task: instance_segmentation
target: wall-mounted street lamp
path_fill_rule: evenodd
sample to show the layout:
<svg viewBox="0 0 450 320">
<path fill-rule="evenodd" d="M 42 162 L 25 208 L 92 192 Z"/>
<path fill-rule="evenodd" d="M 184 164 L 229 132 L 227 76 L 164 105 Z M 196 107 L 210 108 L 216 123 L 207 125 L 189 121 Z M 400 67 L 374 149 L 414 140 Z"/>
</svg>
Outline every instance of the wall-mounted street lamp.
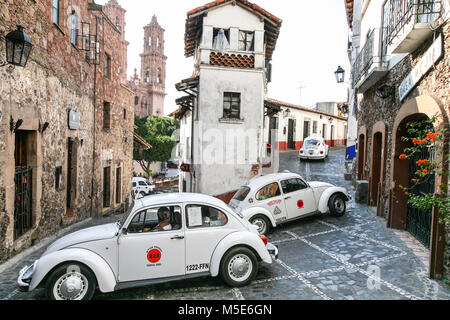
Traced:
<svg viewBox="0 0 450 320">
<path fill-rule="evenodd" d="M 345 70 L 340 66 L 338 66 L 338 68 L 335 72 L 336 79 L 337 83 L 343 83 L 345 79 Z"/>
<path fill-rule="evenodd" d="M 25 67 L 27 63 L 29 57 L 33 46 L 31 38 L 23 31 L 24 29 L 22 26 L 18 25 L 16 30 L 11 32 L 7 34 L 5 38 L 6 44 L 6 62 L 0 58 L 0 67 L 8 65 L 9 70 L 13 70 L 16 66 Z"/>
</svg>

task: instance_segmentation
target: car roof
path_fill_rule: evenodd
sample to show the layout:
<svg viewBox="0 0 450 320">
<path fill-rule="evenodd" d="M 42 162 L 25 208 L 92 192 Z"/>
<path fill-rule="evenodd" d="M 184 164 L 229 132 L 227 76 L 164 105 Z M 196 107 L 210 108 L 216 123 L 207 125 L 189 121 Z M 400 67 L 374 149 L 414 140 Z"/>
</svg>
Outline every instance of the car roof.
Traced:
<svg viewBox="0 0 450 320">
<path fill-rule="evenodd" d="M 228 206 L 221 200 L 217 198 L 208 195 L 195 193 L 168 193 L 166 194 L 159 194 L 147 196 L 136 200 L 136 203 L 144 207 L 148 206 L 168 204 L 184 203 L 189 202 L 200 202 L 206 203 L 220 207 L 228 210 Z"/>
<path fill-rule="evenodd" d="M 323 137 L 319 136 L 311 136 L 307 138 L 306 137 L 305 141 L 308 140 L 313 140 L 311 139 L 318 140 L 324 140 Z"/>
<path fill-rule="evenodd" d="M 299 174 L 290 172 L 284 172 L 280 173 L 277 173 L 265 175 L 254 178 L 250 181 L 248 185 L 251 189 L 266 185 L 277 180 L 287 179 L 294 178 L 299 178 L 299 177 L 303 179 Z"/>
</svg>

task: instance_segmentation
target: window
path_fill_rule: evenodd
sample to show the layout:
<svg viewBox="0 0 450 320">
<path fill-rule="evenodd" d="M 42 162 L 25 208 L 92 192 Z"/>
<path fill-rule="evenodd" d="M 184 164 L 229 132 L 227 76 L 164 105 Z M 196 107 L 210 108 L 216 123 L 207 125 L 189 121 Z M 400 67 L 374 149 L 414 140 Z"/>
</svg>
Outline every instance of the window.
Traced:
<svg viewBox="0 0 450 320">
<path fill-rule="evenodd" d="M 213 49 L 220 50 L 226 50 L 230 48 L 230 38 L 229 33 L 230 35 L 229 29 L 226 30 L 222 29 L 214 28 L 213 31 Z"/>
<path fill-rule="evenodd" d="M 303 180 L 293 178 L 295 179 L 290 179 L 282 181 L 281 182 L 281 186 L 283 190 L 284 193 L 286 194 L 294 192 L 308 188 L 308 186 Z"/>
<path fill-rule="evenodd" d="M 103 129 L 110 129 L 111 127 L 111 114 L 110 105 L 108 102 L 104 102 L 103 109 Z"/>
<path fill-rule="evenodd" d="M 133 101 L 135 101 L 135 105 L 138 105 L 139 103 L 139 97 L 137 96 L 135 96 L 135 100 Z"/>
<path fill-rule="evenodd" d="M 151 77 L 150 72 L 150 71 L 151 70 L 147 69 L 145 75 L 145 79 L 143 80 L 147 83 L 151 82 L 150 81 L 150 75 Z"/>
<path fill-rule="evenodd" d="M 279 186 L 277 182 L 276 182 L 266 186 L 257 192 L 255 198 L 260 201 L 272 198 L 278 196 L 282 195 L 281 194 Z"/>
<path fill-rule="evenodd" d="M 110 55 L 109 55 L 105 53 L 104 60 L 104 76 L 109 78 L 110 77 L 111 69 L 111 59 Z"/>
<path fill-rule="evenodd" d="M 228 221 L 227 217 L 224 213 L 219 210 L 212 207 L 201 205 L 187 205 L 186 208 L 186 220 L 188 228 L 201 228 L 218 227 L 226 225 Z"/>
<path fill-rule="evenodd" d="M 127 111 L 124 107 L 123 112 L 123 119 L 126 120 L 127 118 Z"/>
<path fill-rule="evenodd" d="M 73 12 L 71 16 L 71 43 L 76 46 L 77 36 L 77 17 L 75 13 Z"/>
<path fill-rule="evenodd" d="M 240 93 L 233 93 L 225 92 L 224 95 L 224 101 L 223 105 L 224 113 L 223 117 L 225 118 L 240 119 L 240 104 L 241 100 L 240 97 Z"/>
<path fill-rule="evenodd" d="M 161 69 L 158 69 L 157 74 L 157 80 L 160 85 L 162 82 L 162 76 Z"/>
<path fill-rule="evenodd" d="M 59 9 L 60 1 L 58 0 L 53 0 L 52 9 L 52 15 L 53 23 L 58 24 L 59 24 Z"/>
<path fill-rule="evenodd" d="M 250 192 L 250 188 L 248 187 L 241 187 L 238 192 L 234 195 L 233 200 L 241 201 L 245 200 L 245 199 L 249 193 Z"/>
<path fill-rule="evenodd" d="M 318 127 L 318 123 L 317 121 L 313 121 L 313 130 L 312 128 L 313 134 L 317 134 Z"/>
<path fill-rule="evenodd" d="M 243 51 L 254 51 L 254 32 L 244 31 L 239 31 L 239 41 L 238 50 Z"/>
<path fill-rule="evenodd" d="M 135 215 L 129 225 L 127 231 L 130 233 L 140 233 L 159 232 L 179 230 L 182 228 L 181 209 L 179 206 L 166 206 L 162 207 L 159 207 L 147 209 L 140 212 Z"/>
</svg>

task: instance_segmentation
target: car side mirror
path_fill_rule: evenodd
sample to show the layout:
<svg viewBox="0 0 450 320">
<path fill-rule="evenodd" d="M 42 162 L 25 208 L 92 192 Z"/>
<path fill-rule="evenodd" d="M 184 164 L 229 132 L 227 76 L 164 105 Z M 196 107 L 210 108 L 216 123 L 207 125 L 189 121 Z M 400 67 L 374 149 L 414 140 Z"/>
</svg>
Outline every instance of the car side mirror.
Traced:
<svg viewBox="0 0 450 320">
<path fill-rule="evenodd" d="M 128 232 L 127 228 L 122 228 L 122 234 L 126 235 Z"/>
</svg>

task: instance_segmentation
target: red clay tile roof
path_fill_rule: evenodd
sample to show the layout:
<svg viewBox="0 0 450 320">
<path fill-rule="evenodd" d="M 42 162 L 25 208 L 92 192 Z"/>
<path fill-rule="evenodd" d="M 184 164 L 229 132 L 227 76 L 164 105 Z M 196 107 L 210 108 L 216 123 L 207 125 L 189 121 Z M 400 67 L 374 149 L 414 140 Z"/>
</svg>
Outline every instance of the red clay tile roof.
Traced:
<svg viewBox="0 0 450 320">
<path fill-rule="evenodd" d="M 281 23 L 281 19 L 278 18 L 257 5 L 246 0 L 236 0 L 238 1 L 258 12 L 268 18 L 273 20 L 273 21 Z M 228 2 L 237 1 L 235 0 L 216 0 L 192 10 L 191 10 L 186 14 L 189 16 L 202 11 L 212 8 L 225 3 Z"/>
<path fill-rule="evenodd" d="M 349 24 L 350 29 L 352 29 L 353 17 L 354 4 L 354 0 L 344 0 L 345 2 L 347 18 L 348 26 Z"/>
<path fill-rule="evenodd" d="M 316 110 L 301 106 L 288 103 L 284 102 L 274 99 L 267 98 L 266 100 L 265 98 L 265 104 L 271 106 L 269 105 L 280 107 L 290 108 L 309 112 L 323 115 L 331 117 L 342 120 L 347 120 L 347 118 L 342 117 L 331 114 L 324 112 Z"/>
<path fill-rule="evenodd" d="M 209 9 L 230 3 L 234 3 L 239 6 L 259 16 L 264 21 L 266 48 L 266 60 L 270 61 L 277 42 L 282 22 L 282 20 L 255 4 L 245 0 L 217 0 L 192 10 L 190 10 L 187 14 L 185 36 L 185 56 L 189 57 L 193 56 L 197 45 L 200 40 L 200 37 L 203 24 L 203 16 Z"/>
</svg>

